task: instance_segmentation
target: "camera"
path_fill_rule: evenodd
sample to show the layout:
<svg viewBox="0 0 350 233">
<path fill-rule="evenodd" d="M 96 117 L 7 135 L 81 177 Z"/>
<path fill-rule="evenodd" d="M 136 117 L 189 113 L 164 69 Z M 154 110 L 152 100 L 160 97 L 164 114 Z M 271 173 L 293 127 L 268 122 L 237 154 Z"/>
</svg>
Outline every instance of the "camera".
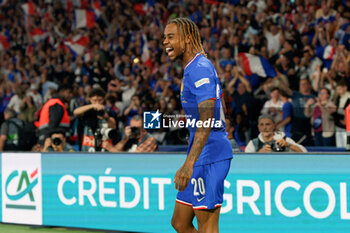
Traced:
<svg viewBox="0 0 350 233">
<path fill-rule="evenodd" d="M 141 129 L 138 127 L 131 127 L 131 136 L 132 138 L 137 137 L 140 133 Z"/>
<path fill-rule="evenodd" d="M 109 139 L 113 139 L 117 138 L 118 134 L 117 130 L 110 128 L 102 128 L 101 127 L 100 132 L 102 136 L 103 137 Z"/>
<path fill-rule="evenodd" d="M 281 152 L 285 151 L 286 148 L 284 147 L 282 147 L 275 141 L 269 145 L 271 145 L 271 150 L 275 152 Z"/>
<path fill-rule="evenodd" d="M 105 115 L 105 110 L 99 110 L 101 111 L 97 111 L 97 115 L 102 117 L 103 116 Z"/>
<path fill-rule="evenodd" d="M 57 137 L 52 139 L 52 143 L 57 146 L 61 145 L 63 141 L 59 138 Z"/>
<path fill-rule="evenodd" d="M 114 140 L 114 139 L 118 138 L 118 132 L 116 129 L 108 128 L 107 123 L 102 123 L 97 124 L 99 125 L 97 129 L 96 128 L 94 132 L 95 146 L 95 151 L 100 151 L 103 149 L 101 148 L 103 140 L 110 139 Z"/>
</svg>

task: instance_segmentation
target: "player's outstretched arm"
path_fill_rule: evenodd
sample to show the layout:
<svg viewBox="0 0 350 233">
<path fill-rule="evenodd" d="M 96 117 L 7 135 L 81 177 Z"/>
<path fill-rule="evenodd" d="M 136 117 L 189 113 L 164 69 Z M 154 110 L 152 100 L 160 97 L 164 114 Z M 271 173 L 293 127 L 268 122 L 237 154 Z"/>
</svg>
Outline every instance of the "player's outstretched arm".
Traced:
<svg viewBox="0 0 350 233">
<path fill-rule="evenodd" d="M 206 127 L 208 128 L 203 127 L 199 128 L 197 127 L 194 138 L 193 144 L 188 156 L 187 157 L 185 162 L 181 168 L 177 172 L 174 178 L 175 188 L 182 192 L 186 187 L 192 175 L 194 162 L 196 162 L 200 154 L 208 139 L 209 135 L 211 131 L 211 127 Z M 214 99 L 208 99 L 198 104 L 198 108 L 201 122 L 204 122 L 209 119 L 213 119 L 214 115 L 214 111 L 215 101 Z"/>
</svg>

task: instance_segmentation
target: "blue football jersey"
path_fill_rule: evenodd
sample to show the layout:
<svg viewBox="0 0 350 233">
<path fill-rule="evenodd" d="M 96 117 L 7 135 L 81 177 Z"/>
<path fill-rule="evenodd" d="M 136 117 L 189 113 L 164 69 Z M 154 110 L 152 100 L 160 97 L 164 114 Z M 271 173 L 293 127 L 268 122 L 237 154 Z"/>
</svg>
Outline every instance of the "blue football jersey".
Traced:
<svg viewBox="0 0 350 233">
<path fill-rule="evenodd" d="M 206 100 L 211 99 L 215 99 L 214 118 L 209 125 L 212 129 L 206 144 L 203 149 L 195 165 L 196 166 L 203 165 L 227 159 L 232 158 L 232 147 L 227 137 L 225 122 L 225 118 L 221 99 L 222 91 L 216 70 L 213 65 L 202 53 L 198 53 L 185 67 L 181 90 L 181 100 L 182 106 L 186 115 L 186 125 L 190 132 L 188 154 L 191 149 L 197 125 L 199 127 L 201 125 L 196 123 L 200 118 L 198 108 L 198 104 Z M 208 126 L 204 121 L 204 126 Z"/>
</svg>

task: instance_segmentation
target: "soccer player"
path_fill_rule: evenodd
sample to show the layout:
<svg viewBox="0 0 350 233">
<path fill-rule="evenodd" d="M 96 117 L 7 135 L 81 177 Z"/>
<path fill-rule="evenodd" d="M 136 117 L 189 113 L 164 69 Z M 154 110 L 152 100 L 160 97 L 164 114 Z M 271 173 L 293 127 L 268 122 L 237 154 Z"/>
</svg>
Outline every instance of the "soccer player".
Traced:
<svg viewBox="0 0 350 233">
<path fill-rule="evenodd" d="M 195 23 L 186 18 L 177 18 L 169 21 L 166 26 L 164 33 L 164 39 L 163 44 L 168 55 L 171 60 L 179 59 L 183 62 L 184 72 L 181 88 L 181 102 L 188 122 L 196 124 L 189 124 L 190 137 L 189 140 L 188 155 L 184 163 L 177 172 L 174 179 L 175 187 L 178 191 L 173 215 L 171 223 L 174 228 L 177 232 L 198 232 L 192 224 L 195 215 L 198 223 L 199 232 L 204 233 L 208 232 L 213 233 L 220 232 L 218 227 L 220 208 L 223 201 L 224 181 L 229 170 L 232 157 L 232 148 L 227 136 L 225 129 L 225 122 L 222 98 L 222 92 L 216 70 L 211 62 L 206 58 L 200 38 L 199 31 Z M 216 124 L 206 124 L 207 122 Z"/>
</svg>

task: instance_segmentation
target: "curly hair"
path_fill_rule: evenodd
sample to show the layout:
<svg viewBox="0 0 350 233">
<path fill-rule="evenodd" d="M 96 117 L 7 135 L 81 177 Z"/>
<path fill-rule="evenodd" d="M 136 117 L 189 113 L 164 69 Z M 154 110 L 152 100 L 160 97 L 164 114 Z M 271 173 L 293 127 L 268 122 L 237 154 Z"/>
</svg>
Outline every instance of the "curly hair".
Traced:
<svg viewBox="0 0 350 233">
<path fill-rule="evenodd" d="M 185 38 L 189 36 L 191 39 L 191 44 L 193 49 L 197 52 L 203 52 L 205 56 L 206 54 L 203 48 L 200 36 L 199 30 L 197 26 L 193 21 L 188 18 L 175 18 L 167 22 L 167 26 L 168 25 L 173 23 L 176 24 L 181 33 L 181 39 L 185 41 Z"/>
</svg>

